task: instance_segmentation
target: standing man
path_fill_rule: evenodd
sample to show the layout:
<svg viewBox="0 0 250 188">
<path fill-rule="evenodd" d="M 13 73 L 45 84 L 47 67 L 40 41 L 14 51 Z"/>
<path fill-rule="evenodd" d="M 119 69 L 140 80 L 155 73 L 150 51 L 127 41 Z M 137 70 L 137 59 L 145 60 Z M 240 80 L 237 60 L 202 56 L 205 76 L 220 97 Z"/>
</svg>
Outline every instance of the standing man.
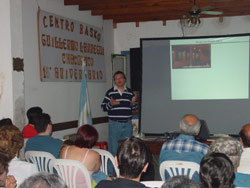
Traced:
<svg viewBox="0 0 250 188">
<path fill-rule="evenodd" d="M 127 137 L 131 137 L 132 135 L 132 112 L 136 107 L 136 103 L 135 105 L 136 98 L 132 90 L 131 89 L 126 87 L 126 77 L 124 73 L 120 71 L 118 71 L 114 74 L 113 78 L 115 83 L 115 86 L 107 91 L 101 106 L 103 110 L 108 112 L 109 124 L 109 150 L 112 154 L 114 157 L 116 153 L 118 146 L 118 141 L 123 139 Z"/>
</svg>

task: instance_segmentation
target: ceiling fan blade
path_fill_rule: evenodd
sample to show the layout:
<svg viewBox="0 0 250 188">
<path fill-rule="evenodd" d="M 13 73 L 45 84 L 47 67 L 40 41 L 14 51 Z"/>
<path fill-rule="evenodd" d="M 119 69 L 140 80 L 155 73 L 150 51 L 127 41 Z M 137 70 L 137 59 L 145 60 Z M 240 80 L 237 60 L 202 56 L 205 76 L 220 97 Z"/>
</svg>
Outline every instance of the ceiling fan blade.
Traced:
<svg viewBox="0 0 250 188">
<path fill-rule="evenodd" d="M 203 7 L 202 6 L 201 11 L 207 11 L 216 10 L 218 8 L 211 6 L 205 6 L 207 7 Z"/>
<path fill-rule="evenodd" d="M 215 15 L 219 15 L 223 14 L 223 12 L 217 11 L 202 11 L 201 14 L 213 15 L 217 16 Z"/>
</svg>

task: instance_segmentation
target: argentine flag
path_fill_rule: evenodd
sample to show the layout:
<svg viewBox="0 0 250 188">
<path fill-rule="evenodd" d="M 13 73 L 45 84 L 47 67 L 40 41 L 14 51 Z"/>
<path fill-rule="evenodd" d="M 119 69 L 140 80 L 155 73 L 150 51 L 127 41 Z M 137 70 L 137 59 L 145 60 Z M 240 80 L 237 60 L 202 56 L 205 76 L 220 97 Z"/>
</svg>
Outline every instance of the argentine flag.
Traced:
<svg viewBox="0 0 250 188">
<path fill-rule="evenodd" d="M 83 56 L 82 73 L 82 79 L 81 86 L 80 97 L 79 112 L 78 127 L 83 126 L 81 125 L 87 124 L 92 125 L 92 117 L 90 109 L 88 97 L 87 84 L 85 75 L 85 63 L 84 58 Z"/>
</svg>

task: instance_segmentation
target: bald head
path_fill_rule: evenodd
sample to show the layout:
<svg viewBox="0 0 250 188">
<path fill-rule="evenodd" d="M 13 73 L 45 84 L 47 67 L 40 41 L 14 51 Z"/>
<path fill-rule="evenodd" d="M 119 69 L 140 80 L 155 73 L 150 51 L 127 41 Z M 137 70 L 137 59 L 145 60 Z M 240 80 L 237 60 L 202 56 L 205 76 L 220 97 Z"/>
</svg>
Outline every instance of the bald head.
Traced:
<svg viewBox="0 0 250 188">
<path fill-rule="evenodd" d="M 243 126 L 239 134 L 239 135 L 241 139 L 241 141 L 244 147 L 250 147 L 250 124 L 247 124 Z"/>
<path fill-rule="evenodd" d="M 200 121 L 195 115 L 191 114 L 186 114 L 188 115 L 184 115 L 182 119 L 181 118 L 180 123 L 179 130 L 180 128 L 180 133 L 193 136 L 198 135 L 201 126 Z"/>
<path fill-rule="evenodd" d="M 195 115 L 190 115 L 192 114 L 188 115 L 185 115 L 184 118 L 185 123 L 190 126 L 193 126 L 197 123 L 198 119 Z"/>
</svg>

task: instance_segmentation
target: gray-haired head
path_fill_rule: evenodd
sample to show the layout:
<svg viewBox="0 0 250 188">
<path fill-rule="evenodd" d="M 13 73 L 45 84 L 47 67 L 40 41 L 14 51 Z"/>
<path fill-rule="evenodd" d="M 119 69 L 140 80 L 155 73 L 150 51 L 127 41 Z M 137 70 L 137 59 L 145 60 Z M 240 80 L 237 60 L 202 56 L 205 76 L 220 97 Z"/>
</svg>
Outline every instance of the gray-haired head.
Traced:
<svg viewBox="0 0 250 188">
<path fill-rule="evenodd" d="M 197 135 L 199 133 L 201 125 L 200 120 L 195 115 L 191 114 L 188 114 L 184 115 L 180 121 L 180 126 L 179 124 L 180 132 L 180 133 L 193 136 Z"/>
<path fill-rule="evenodd" d="M 20 188 L 68 188 L 64 181 L 57 175 L 55 174 L 44 173 L 41 173 L 31 176 L 24 181 L 19 187 Z"/>
<path fill-rule="evenodd" d="M 193 180 L 188 178 L 187 176 L 175 176 L 167 180 L 166 181 L 162 186 L 161 188 L 200 188 L 200 184 Z"/>
<path fill-rule="evenodd" d="M 233 138 L 228 136 L 229 137 L 225 137 L 219 138 L 212 142 L 212 144 L 210 145 L 208 153 L 216 152 L 219 153 L 224 153 L 232 162 L 235 169 L 239 166 L 240 158 L 243 151 L 243 148 L 240 142 Z"/>
</svg>

